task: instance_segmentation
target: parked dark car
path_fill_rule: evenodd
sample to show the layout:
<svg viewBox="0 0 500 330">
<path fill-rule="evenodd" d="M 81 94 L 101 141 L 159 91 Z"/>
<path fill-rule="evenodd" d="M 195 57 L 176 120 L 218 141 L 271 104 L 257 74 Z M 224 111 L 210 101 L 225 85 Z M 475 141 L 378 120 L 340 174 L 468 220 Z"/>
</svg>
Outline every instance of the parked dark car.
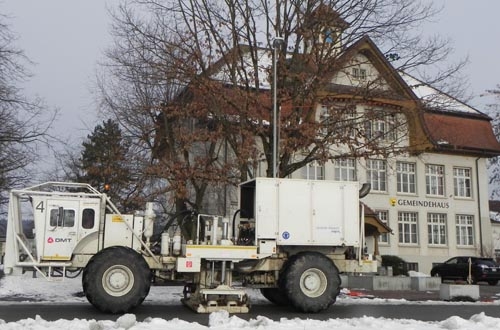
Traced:
<svg viewBox="0 0 500 330">
<path fill-rule="evenodd" d="M 463 280 L 467 281 L 469 274 L 469 258 L 470 260 L 470 270 L 472 283 L 482 282 L 486 282 L 491 285 L 496 285 L 500 279 L 500 265 L 490 258 L 474 257 L 470 256 L 457 256 L 459 257 L 454 257 L 440 264 L 434 266 L 431 270 L 431 276 L 438 276 L 442 278 L 442 280 Z"/>
</svg>

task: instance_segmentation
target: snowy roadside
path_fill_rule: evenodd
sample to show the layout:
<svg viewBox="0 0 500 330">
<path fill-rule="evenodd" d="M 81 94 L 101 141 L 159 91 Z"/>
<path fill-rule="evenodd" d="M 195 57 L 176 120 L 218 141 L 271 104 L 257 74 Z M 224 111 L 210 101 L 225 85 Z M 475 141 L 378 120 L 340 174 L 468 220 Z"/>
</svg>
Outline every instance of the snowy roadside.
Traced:
<svg viewBox="0 0 500 330">
<path fill-rule="evenodd" d="M 32 272 L 19 276 L 8 276 L 0 277 L 0 305 L 19 303 L 43 303 L 47 302 L 60 303 L 89 303 L 83 294 L 81 284 L 81 276 L 73 279 L 67 278 L 64 279 L 56 278 L 51 282 L 41 278 L 33 278 Z M 405 299 L 385 298 L 372 295 L 365 295 L 362 290 L 354 291 L 343 289 L 336 302 L 337 305 L 361 304 L 393 304 L 397 305 L 408 304 L 428 304 L 432 305 L 449 304 L 472 304 L 476 305 L 483 304 L 489 305 L 494 304 L 500 306 L 500 296 L 496 300 L 485 302 L 449 302 L 433 299 L 425 299 L 417 301 Z M 182 286 L 166 286 L 152 286 L 149 294 L 143 303 L 148 304 L 171 305 L 179 305 L 182 297 Z M 262 296 L 259 290 L 251 289 L 246 289 L 252 304 L 272 304 Z"/>
<path fill-rule="evenodd" d="M 0 329 L 7 330 L 29 329 L 34 330 L 57 329 L 65 330 L 69 329 L 78 330 L 82 329 L 101 330 L 166 330 L 217 329 L 234 330 L 238 329 L 273 330 L 302 330 L 306 329 L 325 330 L 356 330 L 360 329 L 367 330 L 484 330 L 498 330 L 500 319 L 487 316 L 483 313 L 477 314 L 467 320 L 456 316 L 451 317 L 443 321 L 435 322 L 428 322 L 412 320 L 401 320 L 386 318 L 366 317 L 346 319 L 331 319 L 323 321 L 306 319 L 288 319 L 282 318 L 279 322 L 261 316 L 247 321 L 235 316 L 231 316 L 226 312 L 217 312 L 210 314 L 208 327 L 196 323 L 183 321 L 178 319 L 166 320 L 159 318 L 150 318 L 138 323 L 134 314 L 127 314 L 122 316 L 115 321 L 104 320 L 104 321 L 74 319 L 70 320 L 47 321 L 40 318 L 21 320 L 17 322 L 3 323 L 0 319 Z"/>
<path fill-rule="evenodd" d="M 193 329 L 250 329 L 269 330 L 280 329 L 295 330 L 312 329 L 321 330 L 325 329 L 348 330 L 360 329 L 375 330 L 409 330 L 422 329 L 429 330 L 440 329 L 469 330 L 489 330 L 500 329 L 500 319 L 487 316 L 483 313 L 474 315 L 469 320 L 454 316 L 439 322 L 426 322 L 408 319 L 397 319 L 366 317 L 343 319 L 331 319 L 323 321 L 307 319 L 289 319 L 283 318 L 277 321 L 261 316 L 248 320 L 242 319 L 235 315 L 230 315 L 225 312 L 219 312 L 210 314 L 208 328 L 198 323 L 184 321 L 176 318 L 169 320 L 158 318 L 149 318 L 139 323 L 134 314 L 125 314 L 115 321 L 105 320 L 82 319 L 47 321 L 39 317 L 25 319 L 14 322 L 5 322 L 0 317 L 0 330 L 7 330 L 30 329 L 34 330 L 57 329 L 84 329 L 101 330 L 124 329 L 128 330 L 157 329 L 174 329 L 178 330 Z M 56 282 L 51 282 L 38 278 L 34 278 L 30 272 L 21 276 L 8 276 L 0 277 L 0 305 L 13 304 L 44 304 L 48 302 L 59 303 L 88 303 L 81 290 L 81 278 L 67 279 Z M 410 301 L 403 299 L 383 299 L 374 297 L 368 298 L 358 295 L 351 295 L 348 290 L 343 290 L 336 304 L 479 304 L 487 303 L 445 302 L 432 300 L 424 301 Z M 176 286 L 154 286 L 143 304 L 158 304 L 171 305 L 180 304 L 180 299 L 182 295 L 182 287 Z M 247 290 L 253 304 L 271 304 L 256 290 Z M 498 300 L 491 303 L 500 305 Z"/>
</svg>

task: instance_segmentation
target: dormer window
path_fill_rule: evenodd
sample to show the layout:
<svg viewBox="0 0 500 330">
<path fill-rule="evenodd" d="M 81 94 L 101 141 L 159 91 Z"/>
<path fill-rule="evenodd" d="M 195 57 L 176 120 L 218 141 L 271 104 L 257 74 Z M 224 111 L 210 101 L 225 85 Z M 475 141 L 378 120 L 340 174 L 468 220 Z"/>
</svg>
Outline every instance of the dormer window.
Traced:
<svg viewBox="0 0 500 330">
<path fill-rule="evenodd" d="M 379 113 L 372 113 L 369 118 L 365 121 L 364 125 L 365 131 L 365 136 L 368 140 L 387 141 L 395 141 L 397 138 L 397 128 L 396 119 L 393 115 L 389 114 Z"/>
<path fill-rule="evenodd" d="M 361 80 L 366 80 L 367 76 L 367 74 L 366 69 L 361 68 L 357 67 L 353 68 L 352 69 L 352 75 L 354 79 Z"/>
</svg>

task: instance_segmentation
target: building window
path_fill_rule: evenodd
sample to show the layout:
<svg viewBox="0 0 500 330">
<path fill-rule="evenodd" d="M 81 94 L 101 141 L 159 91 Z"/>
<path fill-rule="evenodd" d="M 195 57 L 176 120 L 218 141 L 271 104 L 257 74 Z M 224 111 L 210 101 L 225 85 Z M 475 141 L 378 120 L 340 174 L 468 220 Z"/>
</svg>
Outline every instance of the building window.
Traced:
<svg viewBox="0 0 500 330">
<path fill-rule="evenodd" d="M 335 119 L 331 118 L 331 113 L 328 106 L 326 105 L 321 105 L 319 115 L 319 122 L 321 126 L 320 133 L 321 135 L 326 136 L 331 132 L 333 125 L 334 120 Z"/>
<path fill-rule="evenodd" d="M 380 210 L 376 212 L 379 218 L 384 224 L 388 225 L 388 211 L 384 210 Z M 389 234 L 387 233 L 382 233 L 379 237 L 379 241 L 380 243 L 389 244 Z"/>
<path fill-rule="evenodd" d="M 418 244 L 418 230 L 417 213 L 413 212 L 398 212 L 398 225 L 399 239 L 399 243 L 406 244 Z"/>
<path fill-rule="evenodd" d="M 457 197 L 469 198 L 472 197 L 471 192 L 471 168 L 453 167 L 454 185 L 454 196 Z"/>
<path fill-rule="evenodd" d="M 474 225 L 473 220 L 473 215 L 456 215 L 456 235 L 457 245 L 464 246 L 474 246 L 473 225 Z"/>
<path fill-rule="evenodd" d="M 355 68 L 352 68 L 352 75 L 354 79 L 361 80 L 366 80 L 367 76 L 367 72 L 366 69 L 361 68 L 357 67 L 353 67 Z"/>
<path fill-rule="evenodd" d="M 338 159 L 334 161 L 334 180 L 339 181 L 355 181 L 356 179 L 356 175 L 355 160 L 353 159 Z"/>
<path fill-rule="evenodd" d="M 427 215 L 428 229 L 428 243 L 431 245 L 447 245 L 446 221 L 447 222 L 446 218 L 446 214 L 434 213 L 430 213 Z"/>
<path fill-rule="evenodd" d="M 419 271 L 418 264 L 419 263 L 413 262 L 407 262 L 406 265 L 407 271 L 413 271 L 417 272 Z"/>
<path fill-rule="evenodd" d="M 305 166 L 301 168 L 301 175 L 302 179 L 313 180 L 323 180 L 325 179 L 324 174 L 324 165 L 320 165 L 316 162 L 312 162 L 305 165 Z"/>
<path fill-rule="evenodd" d="M 369 140 L 376 140 L 392 141 L 396 140 L 396 125 L 394 121 L 394 116 L 385 114 L 381 111 L 369 111 L 367 116 L 372 118 L 368 120 L 364 123 L 365 133 L 365 137 Z"/>
<path fill-rule="evenodd" d="M 397 192 L 402 193 L 409 193 L 416 194 L 416 164 L 414 163 L 401 162 L 397 162 L 396 166 L 397 176 Z"/>
<path fill-rule="evenodd" d="M 426 170 L 426 194 L 436 196 L 444 196 L 444 166 L 440 165 L 432 165 L 428 164 L 425 166 Z"/>
<path fill-rule="evenodd" d="M 382 160 L 367 160 L 367 179 L 371 186 L 371 190 L 374 191 L 383 192 L 387 191 L 387 184 L 386 165 L 386 161 Z"/>
</svg>

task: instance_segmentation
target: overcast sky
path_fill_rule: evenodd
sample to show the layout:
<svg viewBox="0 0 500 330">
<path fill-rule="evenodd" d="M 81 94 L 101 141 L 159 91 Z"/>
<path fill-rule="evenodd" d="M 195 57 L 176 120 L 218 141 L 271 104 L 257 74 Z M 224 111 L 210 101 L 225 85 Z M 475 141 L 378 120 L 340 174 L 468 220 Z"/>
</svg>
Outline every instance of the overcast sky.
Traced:
<svg viewBox="0 0 500 330">
<path fill-rule="evenodd" d="M 97 61 L 102 57 L 102 51 L 112 42 L 109 33 L 109 19 L 106 6 L 119 1 L 103 0 L 0 0 L 0 11 L 10 17 L 9 22 L 12 31 L 19 36 L 18 45 L 36 65 L 31 70 L 34 76 L 25 87 L 28 94 L 35 94 L 44 98 L 50 107 L 57 107 L 61 109 L 60 127 L 62 132 L 73 132 L 61 134 L 76 140 L 88 134 L 98 121 L 90 89 L 95 73 Z M 429 24 L 426 30 L 452 39 L 455 49 L 454 58 L 459 59 L 469 55 L 470 63 L 465 73 L 470 80 L 473 94 L 478 95 L 500 83 L 500 44 L 499 40 L 500 32 L 500 0 L 434 0 L 437 5 L 444 5 L 444 9 L 437 21 Z M 474 98 L 471 104 L 484 112 L 484 98 Z"/>
</svg>

